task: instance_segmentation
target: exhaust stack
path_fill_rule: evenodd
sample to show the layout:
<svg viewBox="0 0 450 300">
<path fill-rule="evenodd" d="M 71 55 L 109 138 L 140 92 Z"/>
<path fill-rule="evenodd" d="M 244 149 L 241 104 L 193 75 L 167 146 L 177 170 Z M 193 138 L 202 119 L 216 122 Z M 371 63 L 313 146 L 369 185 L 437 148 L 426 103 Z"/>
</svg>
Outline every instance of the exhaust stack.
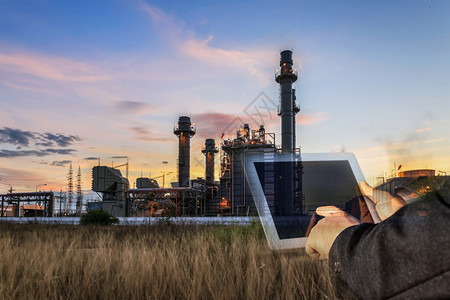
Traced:
<svg viewBox="0 0 450 300">
<path fill-rule="evenodd" d="M 208 185 L 209 184 L 214 184 L 214 159 L 215 153 L 218 153 L 218 149 L 215 146 L 215 140 L 213 139 L 206 139 L 205 142 L 205 148 L 201 152 L 205 154 L 206 160 L 205 169 L 205 179 Z"/>
<path fill-rule="evenodd" d="M 282 153 L 293 153 L 295 150 L 295 124 L 294 101 L 295 93 L 292 88 L 292 83 L 296 81 L 298 77 L 297 72 L 293 70 L 292 50 L 285 50 L 280 53 L 280 71 L 277 70 L 275 80 L 280 86 L 280 109 L 279 114 L 281 117 L 281 126 L 282 148 Z"/>
<path fill-rule="evenodd" d="M 178 187 L 189 187 L 190 173 L 190 140 L 193 135 L 195 135 L 195 126 L 192 126 L 190 117 L 186 116 L 180 116 L 178 122 L 174 128 L 174 133 L 179 139 L 179 146 L 178 169 Z"/>
</svg>

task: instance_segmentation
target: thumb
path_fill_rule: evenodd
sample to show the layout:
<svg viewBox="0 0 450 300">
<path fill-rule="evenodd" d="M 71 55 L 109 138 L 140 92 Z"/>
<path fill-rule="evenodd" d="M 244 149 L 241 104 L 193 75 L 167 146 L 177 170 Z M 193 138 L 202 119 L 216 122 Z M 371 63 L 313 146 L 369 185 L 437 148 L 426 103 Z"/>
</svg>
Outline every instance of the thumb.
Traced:
<svg viewBox="0 0 450 300">
<path fill-rule="evenodd" d="M 364 181 L 363 180 L 360 184 L 360 189 L 364 196 L 366 196 L 376 203 L 378 202 L 373 198 L 374 190 L 374 189 Z"/>
<path fill-rule="evenodd" d="M 345 212 L 335 206 L 321 206 L 316 209 L 316 213 L 321 216 L 327 217 L 334 216 L 342 216 L 346 214 Z"/>
</svg>

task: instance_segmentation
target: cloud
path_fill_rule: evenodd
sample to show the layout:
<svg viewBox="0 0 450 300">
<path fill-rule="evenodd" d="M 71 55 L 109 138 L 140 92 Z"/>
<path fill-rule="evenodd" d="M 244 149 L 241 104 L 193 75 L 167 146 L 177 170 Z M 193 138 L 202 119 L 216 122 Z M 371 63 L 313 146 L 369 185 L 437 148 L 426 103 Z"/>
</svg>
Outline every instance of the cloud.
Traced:
<svg viewBox="0 0 450 300">
<path fill-rule="evenodd" d="M 147 103 L 136 101 L 118 101 L 115 103 L 115 107 L 118 111 L 123 112 L 138 114 L 143 114 L 148 113 L 148 112 L 150 105 Z"/>
<path fill-rule="evenodd" d="M 20 74 L 31 75 L 36 77 L 58 81 L 83 82 L 95 82 L 107 79 L 105 75 L 99 75 L 97 70 L 96 70 L 89 64 L 64 58 L 41 55 L 35 53 L 31 53 L 15 51 L 11 53 L 0 52 L 0 71 Z"/>
<path fill-rule="evenodd" d="M 40 157 L 54 154 L 65 155 L 69 155 L 77 151 L 74 149 L 68 149 L 52 148 L 50 147 L 57 146 L 65 148 L 78 141 L 82 140 L 79 136 L 49 133 L 50 132 L 41 133 L 19 130 L 21 129 L 12 129 L 8 127 L 4 127 L 3 129 L 0 129 L 0 143 L 15 145 L 19 145 L 16 150 L 0 149 L 0 157 L 14 157 L 35 156 Z M 24 150 L 23 147 L 32 147 L 36 149 L 30 149 Z M 38 149 L 41 147 L 46 147 L 46 149 Z"/>
<path fill-rule="evenodd" d="M 50 164 L 53 166 L 56 166 L 63 167 L 67 164 L 71 163 L 73 161 L 69 160 L 65 160 L 61 161 L 54 161 Z"/>
<path fill-rule="evenodd" d="M 419 133 L 422 132 L 429 131 L 433 128 L 429 127 L 428 128 L 424 128 L 415 130 L 415 132 Z"/>
<path fill-rule="evenodd" d="M 266 114 L 257 114 L 253 113 L 245 114 L 231 114 L 213 112 L 207 113 L 193 115 L 192 120 L 196 122 L 197 126 L 197 135 L 206 138 L 220 138 L 223 132 L 228 135 L 234 135 L 237 130 L 245 124 L 249 124 L 250 129 L 258 129 L 260 125 L 265 125 L 266 130 L 270 127 L 272 128 L 281 123 L 280 118 L 275 115 L 275 117 L 271 117 Z M 312 114 L 300 114 L 297 119 L 301 126 L 309 126 L 317 124 L 326 119 L 326 114 L 323 112 Z"/>
<path fill-rule="evenodd" d="M 35 181 L 42 182 L 42 176 L 38 174 L 28 171 L 6 168 L 0 168 L 0 178 L 2 178 L 2 182 L 6 182 L 8 184 L 13 185 L 17 184 L 18 181 L 23 182 L 23 181 L 27 182 L 31 182 Z"/>
<path fill-rule="evenodd" d="M 14 157 L 33 156 L 37 156 L 39 157 L 47 155 L 44 151 L 34 150 L 11 150 L 1 149 L 0 152 L 0 157 L 10 157 L 10 158 Z"/>
<path fill-rule="evenodd" d="M 171 138 L 157 134 L 156 134 L 152 132 L 146 127 L 138 126 L 134 126 L 136 127 L 127 128 L 135 134 L 137 140 L 155 142 L 153 141 L 160 142 L 169 142 L 174 140 L 171 136 Z"/>
<path fill-rule="evenodd" d="M 196 122 L 197 126 L 197 135 L 202 137 L 209 138 L 219 138 L 224 133 L 231 134 L 243 126 L 244 123 L 251 121 L 251 118 L 246 116 L 242 119 L 241 117 L 236 115 L 223 113 L 212 112 L 210 113 L 197 114 L 192 116 L 192 120 Z"/>
<path fill-rule="evenodd" d="M 110 158 L 117 159 L 126 159 L 130 157 L 126 156 L 113 156 Z"/>
<path fill-rule="evenodd" d="M 448 140 L 445 138 L 429 139 L 425 139 L 425 135 L 421 134 L 417 132 L 412 132 L 404 137 L 395 139 L 388 137 L 378 138 L 377 141 L 382 144 L 390 159 L 393 162 L 400 160 L 405 163 L 415 161 L 420 154 L 425 155 L 430 155 L 432 154 L 424 151 L 429 150 L 429 146 L 424 146 L 427 144 L 437 143 Z"/>
<path fill-rule="evenodd" d="M 88 157 L 84 158 L 84 160 L 89 160 L 87 161 L 94 160 L 99 160 L 99 157 Z"/>
<path fill-rule="evenodd" d="M 63 155 L 67 155 L 74 154 L 72 153 L 77 151 L 74 149 L 45 149 L 47 150 L 42 150 L 45 151 L 47 153 L 58 154 Z"/>
<path fill-rule="evenodd" d="M 48 148 L 50 149 L 40 150 L 12 150 L 0 149 L 0 157 L 11 158 L 17 157 L 34 156 L 41 157 L 50 155 L 55 154 L 66 155 L 70 155 L 77 151 L 74 149 L 52 149 Z"/>
<path fill-rule="evenodd" d="M 254 76 L 258 77 L 261 84 L 266 85 L 270 82 L 271 78 L 269 78 L 264 70 L 266 66 L 273 63 L 273 52 L 266 50 L 245 48 L 245 50 L 231 49 L 224 49 L 212 46 L 211 43 L 214 37 L 212 34 L 205 39 L 196 38 L 194 32 L 185 29 L 182 23 L 155 6 L 144 3 L 140 7 L 148 14 L 155 25 L 158 26 L 158 32 L 175 47 L 182 54 L 191 58 L 217 66 L 236 69 L 249 73 Z"/>
<path fill-rule="evenodd" d="M 309 114 L 300 113 L 297 118 L 299 124 L 305 126 L 314 125 L 319 123 L 327 119 L 326 117 L 326 113 L 324 112 L 317 112 L 319 113 Z"/>
<path fill-rule="evenodd" d="M 36 143 L 37 146 L 50 147 L 52 147 L 54 145 L 53 142 L 49 141 L 50 142 L 42 142 Z"/>
<path fill-rule="evenodd" d="M 69 146 L 75 142 L 80 141 L 81 141 L 81 138 L 77 136 L 69 135 L 57 134 L 47 133 L 43 133 L 41 137 L 47 144 L 55 142 L 58 146 L 62 147 L 66 147 Z"/>
<path fill-rule="evenodd" d="M 8 127 L 4 127 L 3 129 L 0 129 L 0 143 L 3 143 L 28 147 L 32 141 L 36 146 L 51 147 L 55 144 L 61 147 L 67 147 L 71 145 L 75 142 L 83 140 L 79 136 L 49 133 L 49 132 L 44 133 L 40 133 L 20 130 L 21 129 L 12 129 Z M 18 150 L 22 149 L 19 146 L 17 149 Z"/>
<path fill-rule="evenodd" d="M 31 140 L 35 139 L 35 133 L 33 133 L 29 131 L 24 131 L 17 129 L 12 129 L 8 127 L 4 127 L 3 129 L 0 129 L 0 143 L 5 143 L 14 145 L 27 146 L 29 145 L 30 141 Z"/>
</svg>

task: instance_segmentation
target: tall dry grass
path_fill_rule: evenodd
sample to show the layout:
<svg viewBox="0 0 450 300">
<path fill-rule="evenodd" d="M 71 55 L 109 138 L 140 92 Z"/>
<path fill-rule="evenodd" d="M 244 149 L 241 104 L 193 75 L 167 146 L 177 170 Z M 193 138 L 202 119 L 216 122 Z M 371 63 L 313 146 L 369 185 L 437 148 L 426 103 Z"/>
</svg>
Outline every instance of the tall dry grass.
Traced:
<svg viewBox="0 0 450 300">
<path fill-rule="evenodd" d="M 91 227 L 81 226 L 0 224 L 0 299 L 328 299 L 336 297 L 335 290 L 331 283 L 327 267 L 323 264 L 311 261 L 302 251 L 287 253 L 272 252 L 268 247 L 261 228 L 257 225 L 246 227 L 189 226 L 169 225 L 130 227 Z"/>
</svg>

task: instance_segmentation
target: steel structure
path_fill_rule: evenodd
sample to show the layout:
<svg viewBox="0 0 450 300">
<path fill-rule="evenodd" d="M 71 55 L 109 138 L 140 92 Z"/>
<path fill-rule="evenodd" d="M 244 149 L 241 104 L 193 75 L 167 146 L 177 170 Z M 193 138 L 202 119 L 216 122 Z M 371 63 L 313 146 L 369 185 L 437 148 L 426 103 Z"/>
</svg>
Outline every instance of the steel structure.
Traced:
<svg viewBox="0 0 450 300">
<path fill-rule="evenodd" d="M 67 174 L 68 184 L 68 190 L 67 188 L 68 198 L 66 211 L 70 211 L 72 209 L 73 193 L 73 174 L 72 163 L 70 163 L 69 173 Z"/>
<path fill-rule="evenodd" d="M 39 203 L 43 202 L 44 204 L 43 217 L 53 217 L 54 211 L 54 201 L 55 197 L 53 192 L 35 192 L 31 193 L 16 193 L 0 194 L 1 202 L 1 212 L 0 216 L 4 217 L 5 215 L 6 208 L 11 205 L 13 208 L 13 217 L 19 217 L 20 213 L 21 203 L 34 203 L 35 206 Z M 32 217 L 34 215 L 29 215 Z M 26 212 L 23 213 L 26 214 Z"/>
<path fill-rule="evenodd" d="M 243 215 L 256 214 L 256 207 L 253 200 L 245 174 L 245 155 L 249 153 L 253 153 L 257 152 L 263 155 L 272 155 L 276 151 L 275 144 L 275 133 L 266 133 L 264 126 L 260 125 L 259 129 L 251 130 L 248 124 L 244 124 L 242 128 L 236 132 L 236 138 L 224 140 L 221 145 L 221 161 L 220 182 L 218 191 L 213 199 L 207 199 L 206 204 L 206 214 L 211 215 L 221 214 L 222 215 Z"/>
<path fill-rule="evenodd" d="M 79 165 L 77 176 L 77 185 L 76 183 L 77 193 L 76 210 L 77 214 L 81 214 L 82 210 L 83 202 L 83 196 L 81 182 L 81 170 Z"/>
<path fill-rule="evenodd" d="M 147 216 L 153 202 L 157 202 L 162 206 L 168 203 L 174 204 L 175 209 L 174 216 L 199 215 L 200 213 L 197 201 L 201 196 L 199 194 L 199 190 L 192 188 L 181 187 L 177 188 L 155 188 L 131 189 L 127 191 L 125 201 L 125 217 Z"/>
</svg>

